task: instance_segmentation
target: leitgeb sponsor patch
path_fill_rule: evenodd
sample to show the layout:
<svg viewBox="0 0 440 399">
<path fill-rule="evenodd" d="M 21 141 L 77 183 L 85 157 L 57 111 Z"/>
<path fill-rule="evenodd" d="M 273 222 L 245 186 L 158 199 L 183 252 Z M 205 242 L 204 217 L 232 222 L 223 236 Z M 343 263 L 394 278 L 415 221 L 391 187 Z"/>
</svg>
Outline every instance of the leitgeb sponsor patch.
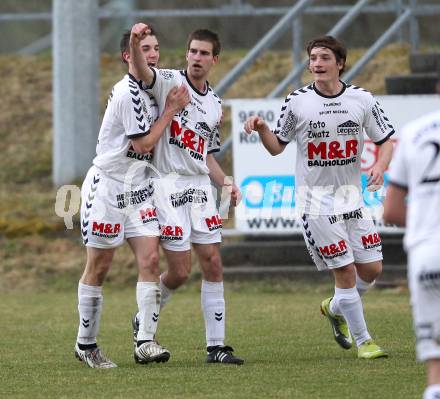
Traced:
<svg viewBox="0 0 440 399">
<path fill-rule="evenodd" d="M 340 135 L 358 135 L 360 131 L 360 126 L 356 123 L 351 120 L 349 120 L 337 126 L 337 134 Z"/>
</svg>

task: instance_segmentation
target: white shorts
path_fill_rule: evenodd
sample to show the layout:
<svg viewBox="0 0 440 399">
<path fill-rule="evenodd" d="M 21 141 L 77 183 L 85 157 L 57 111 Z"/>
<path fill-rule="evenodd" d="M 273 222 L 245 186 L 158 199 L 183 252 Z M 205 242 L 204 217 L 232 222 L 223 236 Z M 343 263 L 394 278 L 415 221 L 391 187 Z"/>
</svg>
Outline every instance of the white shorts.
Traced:
<svg viewBox="0 0 440 399">
<path fill-rule="evenodd" d="M 84 244 L 91 247 L 102 248 L 113 248 L 122 245 L 124 238 L 144 236 L 159 236 L 159 228 L 157 214 L 152 202 L 152 185 L 147 182 L 141 187 L 128 188 L 122 183 L 111 178 L 96 167 L 92 165 L 83 183 L 81 193 L 81 232 Z"/>
<path fill-rule="evenodd" d="M 438 255 L 438 245 L 421 245 L 409 251 L 408 281 L 411 295 L 411 299 L 414 327 L 417 341 L 416 345 L 417 359 L 420 361 L 425 361 L 431 359 L 440 359 L 440 261 Z"/>
<path fill-rule="evenodd" d="M 189 176 L 171 175 L 172 177 L 154 179 L 154 204 L 157 210 L 161 235 L 161 244 L 163 248 L 173 251 L 186 251 L 190 249 L 191 243 L 202 244 L 209 244 L 221 242 L 222 221 L 217 210 L 216 201 L 213 195 L 211 182 L 208 175 Z"/>
<path fill-rule="evenodd" d="M 304 214 L 302 217 L 302 228 L 303 234 L 307 248 L 318 270 L 334 269 L 348 265 L 354 262 L 362 264 L 383 260 L 382 249 L 380 236 L 377 232 L 374 224 L 369 215 L 368 210 L 362 208 L 354 211 L 338 215 L 310 215 Z"/>
</svg>

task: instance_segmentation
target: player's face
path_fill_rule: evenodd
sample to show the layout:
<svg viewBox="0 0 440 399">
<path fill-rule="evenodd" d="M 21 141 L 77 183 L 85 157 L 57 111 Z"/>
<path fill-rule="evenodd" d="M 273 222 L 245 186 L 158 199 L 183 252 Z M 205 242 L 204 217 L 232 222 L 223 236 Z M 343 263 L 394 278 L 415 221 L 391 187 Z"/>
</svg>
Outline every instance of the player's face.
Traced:
<svg viewBox="0 0 440 399">
<path fill-rule="evenodd" d="M 201 79 L 206 78 L 209 72 L 213 65 L 217 63 L 219 57 L 213 55 L 213 44 L 206 41 L 192 40 L 190 44 L 189 49 L 186 56 L 188 67 L 188 72 L 190 76 L 197 79 Z"/>
<path fill-rule="evenodd" d="M 334 54 L 330 49 L 322 47 L 316 47 L 311 50 L 309 58 L 309 71 L 313 74 L 315 82 L 324 82 L 339 81 L 339 71 L 343 68 L 342 62 L 338 63 Z"/>
<path fill-rule="evenodd" d="M 149 35 L 144 38 L 141 42 L 141 49 L 144 56 L 149 66 L 156 67 L 157 67 L 159 59 L 159 44 L 157 39 L 156 36 L 153 36 Z"/>
</svg>

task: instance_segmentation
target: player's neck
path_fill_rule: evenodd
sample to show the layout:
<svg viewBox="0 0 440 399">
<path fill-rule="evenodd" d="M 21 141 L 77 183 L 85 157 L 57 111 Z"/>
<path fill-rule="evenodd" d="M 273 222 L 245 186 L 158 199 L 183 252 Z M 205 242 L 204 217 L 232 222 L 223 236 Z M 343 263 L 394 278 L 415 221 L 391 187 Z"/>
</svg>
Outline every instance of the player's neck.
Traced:
<svg viewBox="0 0 440 399">
<path fill-rule="evenodd" d="M 205 77 L 200 78 L 196 78 L 193 76 L 189 74 L 188 69 L 186 72 L 188 80 L 190 81 L 192 86 L 201 93 L 203 93 L 206 91 L 207 81 Z"/>
<path fill-rule="evenodd" d="M 131 75 L 138 81 L 142 80 L 137 76 L 135 69 L 130 65 L 129 64 L 128 73 Z"/>
<path fill-rule="evenodd" d="M 323 94 L 327 96 L 334 96 L 340 93 L 343 87 L 343 86 L 342 82 L 338 79 L 337 80 L 325 81 L 315 81 L 315 86 L 318 91 Z"/>
</svg>

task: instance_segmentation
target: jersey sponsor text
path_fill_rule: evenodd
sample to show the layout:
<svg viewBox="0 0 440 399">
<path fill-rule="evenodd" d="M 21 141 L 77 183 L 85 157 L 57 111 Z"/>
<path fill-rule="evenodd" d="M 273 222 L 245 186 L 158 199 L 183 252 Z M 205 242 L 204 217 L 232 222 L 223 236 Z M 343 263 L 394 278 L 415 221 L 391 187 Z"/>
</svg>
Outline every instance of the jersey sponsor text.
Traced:
<svg viewBox="0 0 440 399">
<path fill-rule="evenodd" d="M 135 205 L 144 202 L 151 196 L 153 191 L 152 187 L 147 187 L 143 189 L 131 191 L 119 194 L 118 193 L 116 197 L 117 203 L 118 208 L 122 209 L 130 205 Z"/>
<path fill-rule="evenodd" d="M 187 203 L 202 204 L 206 203 L 208 201 L 207 194 L 204 190 L 191 188 L 185 190 L 181 192 L 174 193 L 170 195 L 170 199 L 173 207 L 178 207 L 187 204 Z"/>
<path fill-rule="evenodd" d="M 213 215 L 212 217 L 205 218 L 205 222 L 210 232 L 211 231 L 216 230 L 222 228 L 222 220 L 218 214 L 217 215 Z"/>
<path fill-rule="evenodd" d="M 141 209 L 140 212 L 140 216 L 142 220 L 143 224 L 145 224 L 154 221 L 158 221 L 157 213 L 155 208 L 147 208 L 145 209 Z"/>
<path fill-rule="evenodd" d="M 180 226 L 175 226 L 164 225 L 160 226 L 160 236 L 162 240 L 175 241 L 182 240 L 183 238 L 183 228 Z"/>
<path fill-rule="evenodd" d="M 331 225 L 332 224 L 333 224 L 343 220 L 358 219 L 363 219 L 362 209 L 359 209 L 354 211 L 338 215 L 333 215 L 328 218 Z"/>
<path fill-rule="evenodd" d="M 182 128 L 177 121 L 173 120 L 171 124 L 171 135 L 169 140 L 169 144 L 175 145 L 182 149 L 186 149 L 193 159 L 202 160 L 205 159 L 203 155 L 205 146 L 205 142 L 204 138 L 198 135 L 193 131 L 182 126 Z"/>
<path fill-rule="evenodd" d="M 314 142 L 309 142 L 307 147 L 308 151 L 308 166 L 318 166 L 322 167 L 340 165 L 347 165 L 356 162 L 356 156 L 358 152 L 358 140 L 346 140 L 345 145 L 337 141 L 327 142 L 323 141 L 316 145 Z M 319 159 L 315 159 L 316 156 Z"/>
<path fill-rule="evenodd" d="M 322 256 L 326 259 L 332 259 L 347 254 L 347 246 L 345 240 L 340 240 L 339 242 L 335 244 L 331 244 L 323 247 L 319 247 L 319 250 Z"/>
<path fill-rule="evenodd" d="M 149 162 L 152 160 L 153 156 L 153 155 L 151 152 L 143 154 L 141 153 L 137 153 L 134 149 L 131 145 L 126 154 L 126 156 L 129 158 L 136 159 L 136 160 Z"/>
<path fill-rule="evenodd" d="M 121 225 L 118 223 L 114 224 L 101 222 L 102 223 L 99 223 L 95 221 L 93 221 L 92 231 L 92 235 L 104 238 L 117 238 L 121 230 Z"/>
<path fill-rule="evenodd" d="M 375 234 L 370 234 L 366 236 L 362 236 L 362 242 L 364 249 L 372 249 L 381 246 L 381 239 L 378 233 L 373 233 Z"/>
</svg>

